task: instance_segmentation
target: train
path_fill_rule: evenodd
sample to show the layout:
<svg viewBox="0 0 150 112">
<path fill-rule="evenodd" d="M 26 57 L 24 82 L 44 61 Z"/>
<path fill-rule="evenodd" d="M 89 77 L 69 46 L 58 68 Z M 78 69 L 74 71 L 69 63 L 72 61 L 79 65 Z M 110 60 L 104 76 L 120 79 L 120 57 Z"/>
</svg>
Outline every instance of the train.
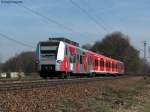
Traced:
<svg viewBox="0 0 150 112">
<path fill-rule="evenodd" d="M 93 52 L 89 50 L 84 49 L 78 45 L 80 44 L 63 37 L 56 38 L 50 38 L 46 41 L 41 41 L 37 44 L 36 53 L 36 58 L 37 68 L 40 74 L 40 76 L 44 78 L 51 77 L 59 76 L 63 78 L 67 78 L 71 76 L 71 75 L 76 76 L 90 76 L 94 77 L 96 75 L 123 75 L 124 73 L 124 63 L 120 61 L 103 55 L 98 53 Z"/>
</svg>

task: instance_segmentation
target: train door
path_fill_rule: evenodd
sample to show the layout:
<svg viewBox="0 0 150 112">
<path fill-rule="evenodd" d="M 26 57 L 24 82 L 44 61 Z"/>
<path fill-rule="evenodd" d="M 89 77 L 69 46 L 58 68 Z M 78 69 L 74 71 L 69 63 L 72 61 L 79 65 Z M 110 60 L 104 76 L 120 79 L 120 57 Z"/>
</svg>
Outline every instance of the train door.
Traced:
<svg viewBox="0 0 150 112">
<path fill-rule="evenodd" d="M 84 52 L 83 55 L 83 68 L 84 72 L 86 72 L 87 74 L 88 70 L 88 57 L 86 52 Z"/>
<path fill-rule="evenodd" d="M 65 45 L 64 58 L 62 62 L 60 64 L 60 70 L 66 72 L 66 74 L 69 70 L 69 60 L 68 56 L 69 58 L 68 47 L 69 46 Z M 61 52 L 62 54 L 62 51 Z M 58 59 L 58 61 L 59 61 L 59 60 Z"/>
<path fill-rule="evenodd" d="M 70 53 L 69 58 L 70 62 L 69 60 L 70 64 L 69 62 L 70 70 L 72 72 L 76 71 L 75 70 L 75 66 L 76 56 L 77 52 L 75 47 L 73 46 L 69 46 L 69 55 Z"/>
<path fill-rule="evenodd" d="M 91 74 L 93 70 L 94 69 L 93 64 L 94 57 L 92 53 L 89 53 L 89 70 Z"/>
</svg>

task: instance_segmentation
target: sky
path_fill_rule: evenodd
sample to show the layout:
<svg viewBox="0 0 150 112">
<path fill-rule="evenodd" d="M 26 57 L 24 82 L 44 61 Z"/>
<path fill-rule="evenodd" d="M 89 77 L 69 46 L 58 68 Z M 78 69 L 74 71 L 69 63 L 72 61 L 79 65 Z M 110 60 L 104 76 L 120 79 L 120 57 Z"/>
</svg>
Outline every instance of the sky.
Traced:
<svg viewBox="0 0 150 112">
<path fill-rule="evenodd" d="M 4 62 L 11 57 L 24 51 L 34 51 L 38 42 L 41 41 L 48 40 L 49 37 L 66 37 L 83 45 L 84 44 L 89 43 L 93 44 L 95 41 L 100 40 L 106 35 L 116 31 L 119 31 L 126 35 L 130 37 L 131 44 L 138 49 L 143 49 L 143 43 L 146 39 L 148 47 L 150 44 L 150 12 L 149 14 L 150 8 L 150 0 L 0 0 L 0 35 L 1 33 L 22 43 L 27 45 L 22 45 L 12 41 L 0 36 L 0 61 Z M 13 2 L 9 3 L 4 1 L 18 1 L 18 3 Z M 143 53 L 141 50 L 141 57 Z"/>
</svg>

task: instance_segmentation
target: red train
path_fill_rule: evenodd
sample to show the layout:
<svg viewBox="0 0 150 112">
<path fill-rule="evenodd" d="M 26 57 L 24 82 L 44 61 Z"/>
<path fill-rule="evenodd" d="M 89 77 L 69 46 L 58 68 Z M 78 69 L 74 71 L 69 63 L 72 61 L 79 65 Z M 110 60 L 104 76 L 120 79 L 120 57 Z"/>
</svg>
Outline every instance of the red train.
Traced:
<svg viewBox="0 0 150 112">
<path fill-rule="evenodd" d="M 118 60 L 113 59 L 100 54 L 95 53 L 91 51 L 86 50 L 80 47 L 78 43 L 72 41 L 65 38 L 49 38 L 49 40 L 47 41 L 43 41 L 38 43 L 36 52 L 36 56 L 38 65 L 38 70 L 40 73 L 41 77 L 45 77 L 44 78 L 51 76 L 52 77 L 58 75 L 58 74 L 62 76 L 60 77 L 67 77 L 71 75 L 75 75 L 77 76 L 82 74 L 83 76 L 86 75 L 90 74 L 92 76 L 93 74 L 93 76 L 97 74 L 111 74 L 115 75 L 124 74 L 124 63 Z"/>
</svg>

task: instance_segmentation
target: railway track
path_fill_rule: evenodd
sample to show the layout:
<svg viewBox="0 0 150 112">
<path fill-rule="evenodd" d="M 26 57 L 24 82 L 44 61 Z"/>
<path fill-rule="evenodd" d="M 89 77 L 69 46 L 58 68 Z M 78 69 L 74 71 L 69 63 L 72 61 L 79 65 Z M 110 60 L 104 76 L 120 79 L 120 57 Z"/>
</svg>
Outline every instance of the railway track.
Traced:
<svg viewBox="0 0 150 112">
<path fill-rule="evenodd" d="M 86 83 L 96 81 L 111 80 L 122 78 L 128 77 L 126 76 L 122 76 L 120 77 L 103 77 L 87 78 L 71 79 L 61 79 L 45 80 L 36 80 L 26 81 L 22 81 L 16 82 L 18 81 L 13 82 L 12 80 L 12 82 L 2 83 L 0 85 L 0 91 L 18 90 L 29 90 L 34 88 L 47 87 L 54 87 L 58 85 L 73 84 Z"/>
</svg>

